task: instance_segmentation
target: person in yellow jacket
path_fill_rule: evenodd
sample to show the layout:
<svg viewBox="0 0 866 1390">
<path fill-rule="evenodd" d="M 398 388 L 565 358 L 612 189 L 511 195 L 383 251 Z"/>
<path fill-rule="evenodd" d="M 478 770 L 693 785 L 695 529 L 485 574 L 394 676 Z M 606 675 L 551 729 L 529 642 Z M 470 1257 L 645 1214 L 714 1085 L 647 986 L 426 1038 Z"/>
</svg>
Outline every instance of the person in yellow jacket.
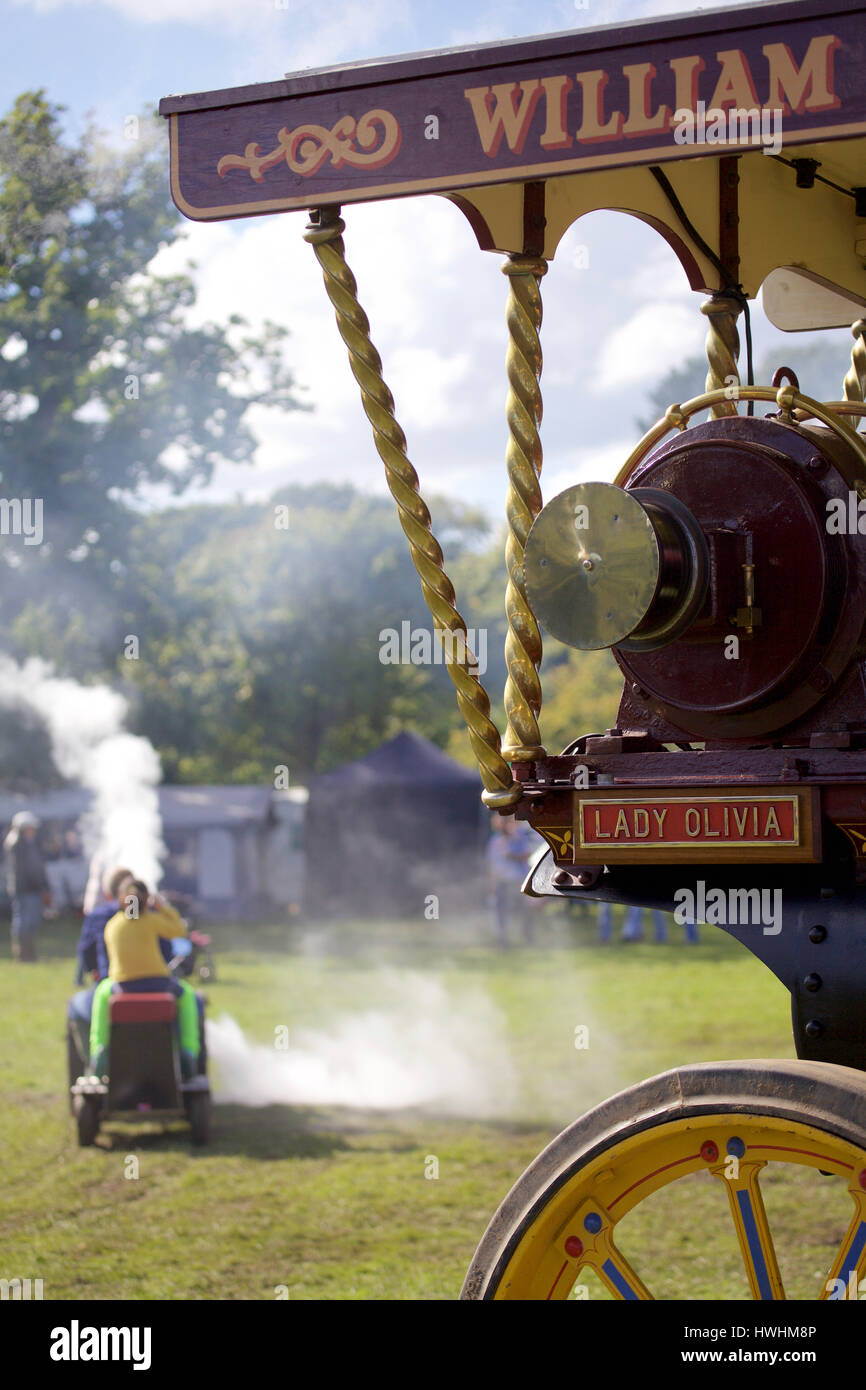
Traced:
<svg viewBox="0 0 866 1390">
<path fill-rule="evenodd" d="M 90 1042 L 90 1072 L 100 1076 L 106 1069 L 109 1029 L 110 997 L 112 992 L 171 992 L 177 997 L 182 1071 L 187 1078 L 197 1071 L 200 1046 L 198 1008 L 195 992 L 190 985 L 170 975 L 158 940 L 187 936 L 186 924 L 171 904 L 157 894 L 151 896 L 144 882 L 129 878 L 118 891 L 119 909 L 106 923 L 104 936 L 108 959 L 108 977 L 97 986 L 93 1002 Z"/>
</svg>

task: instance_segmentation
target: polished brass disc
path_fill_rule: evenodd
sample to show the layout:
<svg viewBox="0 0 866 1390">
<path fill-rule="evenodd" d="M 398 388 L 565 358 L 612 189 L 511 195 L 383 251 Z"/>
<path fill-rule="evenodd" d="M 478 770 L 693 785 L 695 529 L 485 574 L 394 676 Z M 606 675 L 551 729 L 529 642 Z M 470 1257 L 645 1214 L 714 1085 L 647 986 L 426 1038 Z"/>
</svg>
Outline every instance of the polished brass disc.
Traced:
<svg viewBox="0 0 866 1390">
<path fill-rule="evenodd" d="M 531 528 L 525 549 L 525 577 L 527 594 L 534 613 L 548 633 L 572 647 L 588 650 L 610 647 L 627 638 L 641 623 L 650 609 L 659 583 L 660 553 L 656 533 L 644 507 L 634 496 L 609 483 L 579 483 L 561 493 L 543 508 Z"/>
</svg>

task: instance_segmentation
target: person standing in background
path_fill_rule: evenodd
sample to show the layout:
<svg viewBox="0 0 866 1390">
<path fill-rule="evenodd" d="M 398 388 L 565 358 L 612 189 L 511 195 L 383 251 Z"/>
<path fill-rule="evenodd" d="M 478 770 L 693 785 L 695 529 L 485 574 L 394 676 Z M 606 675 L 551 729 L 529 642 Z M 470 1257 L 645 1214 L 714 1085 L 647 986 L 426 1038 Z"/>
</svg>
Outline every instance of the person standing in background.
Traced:
<svg viewBox="0 0 866 1390">
<path fill-rule="evenodd" d="M 597 915 L 598 937 L 599 943 L 607 943 L 611 941 L 613 920 L 611 904 L 607 901 L 599 901 Z"/>
<path fill-rule="evenodd" d="M 643 918 L 644 908 L 640 906 L 629 906 L 626 912 L 621 939 L 625 943 L 643 940 Z M 658 909 L 651 909 L 654 928 L 654 939 L 657 944 L 665 944 L 668 938 L 666 913 Z M 685 926 L 685 941 L 689 944 L 696 944 L 698 940 L 697 928 L 694 922 L 686 921 Z"/>
<path fill-rule="evenodd" d="M 493 923 L 497 944 L 504 949 L 508 944 L 508 921 L 513 912 L 518 918 L 526 944 L 532 944 L 532 930 L 527 899 L 521 894 L 520 889 L 528 871 L 527 859 L 528 845 L 513 816 L 504 817 L 495 812 L 486 853 L 488 869 L 490 902 Z"/>
<path fill-rule="evenodd" d="M 51 897 L 43 860 L 36 841 L 37 819 L 30 811 L 20 811 L 14 815 L 11 828 L 4 842 L 4 854 L 7 890 L 12 904 L 11 938 L 13 959 L 33 963 L 36 959 L 36 934 L 42 919 L 43 906 L 50 905 Z"/>
</svg>

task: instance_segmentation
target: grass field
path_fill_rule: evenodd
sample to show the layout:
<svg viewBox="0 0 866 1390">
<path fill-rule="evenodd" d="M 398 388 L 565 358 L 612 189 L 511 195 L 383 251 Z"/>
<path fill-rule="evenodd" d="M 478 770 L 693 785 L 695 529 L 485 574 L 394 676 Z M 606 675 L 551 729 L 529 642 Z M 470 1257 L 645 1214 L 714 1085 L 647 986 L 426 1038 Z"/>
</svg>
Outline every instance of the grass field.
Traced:
<svg viewBox="0 0 866 1390">
<path fill-rule="evenodd" d="M 45 1299 L 271 1299 L 282 1285 L 291 1299 L 455 1299 L 475 1246 L 498 1203 L 530 1160 L 571 1119 L 615 1091 L 671 1066 L 702 1060 L 792 1056 L 788 994 L 750 955 L 709 927 L 697 947 L 685 947 L 676 928 L 670 944 L 596 945 L 590 924 L 546 908 L 537 919 L 538 945 L 501 951 L 437 922 L 379 924 L 223 926 L 214 929 L 219 979 L 207 988 L 210 1019 L 231 1016 L 257 1050 L 246 1056 L 247 1074 L 272 1074 L 262 1105 L 217 1104 L 208 1149 L 192 1154 L 185 1127 L 108 1124 L 93 1149 L 78 1149 L 65 1095 L 64 1010 L 73 975 L 75 923 L 45 926 L 37 965 L 12 964 L 5 940 L 0 961 L 0 1082 L 3 1110 L 0 1150 L 0 1276 L 42 1278 Z M 696 1177 L 675 1199 L 661 1193 L 634 1213 L 624 1246 L 657 1296 L 744 1298 L 748 1293 L 718 1185 Z M 830 1202 L 816 1223 L 799 1182 L 815 1176 L 795 1173 L 774 1183 L 768 1201 L 798 1255 L 803 1294 L 821 1273 L 845 1223 L 847 1207 Z M 404 1103 L 376 1106 L 378 1074 L 394 1051 L 404 1071 L 385 1084 Z M 274 1038 L 287 1026 L 290 1053 L 281 1059 Z M 588 1048 L 575 1048 L 578 1027 L 588 1028 Z M 355 1084 L 365 1108 L 350 1104 Z M 707 1243 L 708 1222 L 720 1235 Z"/>
</svg>

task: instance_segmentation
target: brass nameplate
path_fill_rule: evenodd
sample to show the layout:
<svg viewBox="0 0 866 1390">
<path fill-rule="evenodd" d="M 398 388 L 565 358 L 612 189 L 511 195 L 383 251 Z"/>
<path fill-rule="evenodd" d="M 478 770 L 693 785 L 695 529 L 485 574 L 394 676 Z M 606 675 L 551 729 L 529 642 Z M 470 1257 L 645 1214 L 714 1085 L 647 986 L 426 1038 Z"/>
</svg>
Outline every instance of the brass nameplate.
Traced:
<svg viewBox="0 0 866 1390">
<path fill-rule="evenodd" d="M 577 790 L 574 795 L 574 863 L 779 862 L 819 862 L 821 855 L 818 788 L 784 789 L 757 787 L 747 789 L 696 788 L 686 791 L 618 789 Z"/>
</svg>

